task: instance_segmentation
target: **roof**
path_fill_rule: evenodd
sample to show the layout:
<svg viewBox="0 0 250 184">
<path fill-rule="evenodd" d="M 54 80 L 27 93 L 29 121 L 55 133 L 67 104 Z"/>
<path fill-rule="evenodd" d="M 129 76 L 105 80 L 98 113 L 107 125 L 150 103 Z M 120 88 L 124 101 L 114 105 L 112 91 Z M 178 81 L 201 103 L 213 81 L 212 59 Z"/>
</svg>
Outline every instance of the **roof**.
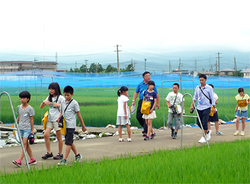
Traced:
<svg viewBox="0 0 250 184">
<path fill-rule="evenodd" d="M 235 70 L 227 68 L 225 69 L 220 70 L 220 72 L 234 72 Z"/>
</svg>

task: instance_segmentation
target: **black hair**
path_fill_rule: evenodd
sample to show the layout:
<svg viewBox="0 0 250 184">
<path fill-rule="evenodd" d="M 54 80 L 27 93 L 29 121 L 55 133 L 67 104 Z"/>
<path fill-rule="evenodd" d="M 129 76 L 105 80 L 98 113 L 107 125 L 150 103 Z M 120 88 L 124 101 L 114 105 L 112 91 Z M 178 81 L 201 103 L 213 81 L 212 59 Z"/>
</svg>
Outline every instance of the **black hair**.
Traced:
<svg viewBox="0 0 250 184">
<path fill-rule="evenodd" d="M 199 78 L 202 78 L 207 79 L 207 76 L 204 74 L 200 74 Z"/>
<path fill-rule="evenodd" d="M 128 91 L 128 88 L 126 86 L 122 86 L 117 92 L 117 95 L 120 96 L 122 92 L 127 91 Z"/>
<path fill-rule="evenodd" d="M 56 94 L 56 96 L 60 97 L 58 96 L 61 95 L 62 95 L 61 92 L 59 84 L 57 82 L 54 82 L 50 83 L 50 84 L 48 88 L 49 89 L 54 89 Z M 51 102 L 52 102 L 52 97 L 53 97 L 50 93 L 49 96 L 48 100 Z"/>
<path fill-rule="evenodd" d="M 142 74 L 143 78 L 146 74 L 150 74 L 150 72 L 149 71 L 146 71 Z"/>
<path fill-rule="evenodd" d="M 213 84 L 209 84 L 209 87 L 210 85 L 213 89 L 214 88 Z"/>
<path fill-rule="evenodd" d="M 150 81 L 149 80 L 148 85 L 154 85 L 155 87 L 155 82 L 154 81 Z"/>
<path fill-rule="evenodd" d="M 244 92 L 244 90 L 241 86 L 239 89 L 238 87 L 238 93 L 243 92 Z"/>
<path fill-rule="evenodd" d="M 28 102 L 30 101 L 31 97 L 30 93 L 27 91 L 22 91 L 19 95 L 20 98 L 28 98 L 29 99 Z"/>
<path fill-rule="evenodd" d="M 70 93 L 71 95 L 75 92 L 74 91 L 73 87 L 72 87 L 68 85 L 68 86 L 65 87 L 63 91 L 65 93 Z"/>
<path fill-rule="evenodd" d="M 176 85 L 176 87 L 177 85 L 179 89 L 179 84 L 178 83 L 174 83 L 172 86 Z"/>
</svg>

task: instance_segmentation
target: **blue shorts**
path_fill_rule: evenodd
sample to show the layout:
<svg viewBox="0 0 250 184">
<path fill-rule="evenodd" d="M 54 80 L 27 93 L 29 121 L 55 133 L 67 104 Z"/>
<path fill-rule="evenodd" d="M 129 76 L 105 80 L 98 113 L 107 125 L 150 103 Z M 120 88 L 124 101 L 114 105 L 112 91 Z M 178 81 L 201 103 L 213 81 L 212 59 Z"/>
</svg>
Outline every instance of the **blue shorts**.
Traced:
<svg viewBox="0 0 250 184">
<path fill-rule="evenodd" d="M 31 129 L 20 129 L 20 133 L 21 137 L 29 138 L 28 137 L 31 132 Z"/>
<path fill-rule="evenodd" d="M 239 110 L 237 110 L 237 112 L 235 114 L 236 117 L 244 118 L 248 118 L 248 110 L 244 111 L 239 112 L 241 111 Z"/>
</svg>

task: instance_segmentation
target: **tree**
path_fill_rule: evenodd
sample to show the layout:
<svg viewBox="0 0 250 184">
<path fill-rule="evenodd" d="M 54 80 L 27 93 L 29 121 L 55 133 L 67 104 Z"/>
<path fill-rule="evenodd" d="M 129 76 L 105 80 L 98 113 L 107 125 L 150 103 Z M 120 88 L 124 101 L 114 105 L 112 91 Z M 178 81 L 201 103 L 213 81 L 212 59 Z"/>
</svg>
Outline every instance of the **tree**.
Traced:
<svg viewBox="0 0 250 184">
<path fill-rule="evenodd" d="M 94 64 L 96 63 L 91 63 L 89 70 L 90 73 L 99 73 L 104 71 L 104 70 L 101 64 L 100 63 Z"/>
<path fill-rule="evenodd" d="M 80 71 L 83 73 L 87 73 L 88 72 L 87 65 L 83 64 L 80 68 Z"/>
<path fill-rule="evenodd" d="M 117 68 L 116 68 L 112 66 L 111 65 L 110 63 L 106 68 L 105 73 L 108 73 L 117 72 Z"/>
<path fill-rule="evenodd" d="M 233 76 L 239 77 L 243 77 L 244 74 L 240 71 L 242 70 L 237 70 L 239 71 L 234 71 L 233 74 Z"/>
</svg>

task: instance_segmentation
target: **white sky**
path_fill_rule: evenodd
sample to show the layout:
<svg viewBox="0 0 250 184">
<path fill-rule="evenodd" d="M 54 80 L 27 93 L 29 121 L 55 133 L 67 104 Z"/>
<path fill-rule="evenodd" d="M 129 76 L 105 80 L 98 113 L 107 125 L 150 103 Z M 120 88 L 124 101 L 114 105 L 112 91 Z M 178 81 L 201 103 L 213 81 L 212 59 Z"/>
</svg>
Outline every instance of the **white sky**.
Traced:
<svg viewBox="0 0 250 184">
<path fill-rule="evenodd" d="M 207 1 L 199 0 L 184 0 L 180 1 L 176 0 L 100 0 L 66 0 L 0 0 L 0 53 L 26 52 L 36 52 L 45 54 L 57 52 L 61 54 L 114 52 L 114 45 L 118 44 L 122 45 L 121 49 L 130 51 L 134 50 L 141 51 L 151 50 L 152 52 L 165 51 L 182 51 L 206 49 L 234 49 L 246 52 L 250 52 L 250 26 L 249 21 L 250 13 L 248 0 L 211 0 Z"/>
</svg>

